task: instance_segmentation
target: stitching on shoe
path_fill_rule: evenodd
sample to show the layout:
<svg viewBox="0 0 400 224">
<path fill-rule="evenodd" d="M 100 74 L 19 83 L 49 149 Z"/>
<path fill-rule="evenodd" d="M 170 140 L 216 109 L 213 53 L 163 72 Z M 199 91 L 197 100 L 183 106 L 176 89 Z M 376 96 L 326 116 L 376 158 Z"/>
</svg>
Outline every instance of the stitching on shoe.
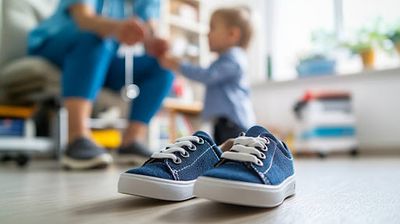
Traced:
<svg viewBox="0 0 400 224">
<path fill-rule="evenodd" d="M 272 157 L 271 160 L 270 164 L 266 171 L 263 172 L 259 171 L 258 167 L 257 167 L 252 164 L 251 163 L 251 167 L 253 167 L 258 174 L 263 180 L 265 184 L 270 184 L 269 180 L 267 179 L 267 175 L 266 175 L 272 167 L 276 151 L 277 151 L 277 146 L 275 146 L 274 149 L 274 151 L 271 157 Z"/>
<path fill-rule="evenodd" d="M 271 161 L 269 166 L 265 172 L 263 172 L 264 176 L 267 172 L 268 174 L 268 172 L 271 168 L 274 160 L 275 154 L 277 150 L 277 148 L 275 145 L 274 150 L 274 151 L 272 155 Z"/>
<path fill-rule="evenodd" d="M 258 167 L 254 166 L 252 166 L 256 171 L 262 173 L 263 175 L 263 176 L 271 169 L 274 159 L 275 154 L 277 149 L 276 150 L 276 146 L 272 149 L 274 149 L 274 151 L 271 157 L 272 157 L 269 166 L 266 171 L 263 172 L 258 169 Z"/>
<path fill-rule="evenodd" d="M 184 167 L 180 169 L 175 170 L 178 172 L 183 170 L 194 165 L 198 160 L 212 148 L 212 146 L 211 146 L 208 148 L 199 156 L 190 164 L 189 164 Z"/>
<path fill-rule="evenodd" d="M 218 162 L 220 159 L 214 150 L 212 148 L 212 151 L 215 156 Z M 211 147 L 211 148 L 217 145 L 215 144 L 214 143 Z"/>
<path fill-rule="evenodd" d="M 168 160 L 165 161 L 167 162 L 165 162 L 175 180 L 179 180 L 179 175 L 175 171 L 170 165 Z"/>
<path fill-rule="evenodd" d="M 265 174 L 259 171 L 258 170 L 253 164 L 250 164 L 251 167 L 258 173 L 259 177 L 263 180 L 264 184 L 270 184 L 269 180 L 266 178 L 266 175 L 263 175 Z"/>
<path fill-rule="evenodd" d="M 178 171 L 174 170 L 174 172 L 176 176 L 177 180 L 181 180 L 180 179 Z"/>
</svg>

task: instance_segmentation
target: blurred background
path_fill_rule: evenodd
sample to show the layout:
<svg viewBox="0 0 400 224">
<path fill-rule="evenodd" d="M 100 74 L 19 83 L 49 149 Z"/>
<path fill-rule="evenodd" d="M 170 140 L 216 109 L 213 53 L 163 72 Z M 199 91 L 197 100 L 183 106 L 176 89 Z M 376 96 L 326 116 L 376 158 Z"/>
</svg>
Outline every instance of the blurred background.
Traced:
<svg viewBox="0 0 400 224">
<path fill-rule="evenodd" d="M 396 115 L 400 108 L 398 100 L 400 79 L 400 18 L 397 11 L 400 2 L 393 0 L 374 1 L 345 0 L 270 0 L 266 1 L 252 0 L 220 0 L 216 1 L 166 0 L 162 2 L 160 23 L 158 34 L 170 40 L 172 54 L 205 66 L 215 59 L 215 55 L 209 52 L 207 37 L 209 18 L 214 9 L 223 6 L 247 6 L 251 11 L 256 31 L 247 54 L 251 64 L 248 73 L 252 91 L 252 97 L 258 123 L 272 129 L 291 145 L 294 152 L 311 151 L 320 152 L 319 145 L 333 144 L 329 148 L 344 148 L 348 150 L 375 151 L 379 153 L 385 151 L 396 152 L 399 148 L 400 116 Z M 57 0 L 32 0 L 12 1 L 2 0 L 1 4 L 0 67 L 0 147 L 6 151 L 13 149 L 47 152 L 57 157 L 65 144 L 66 116 L 59 99 L 59 69 L 44 59 L 26 56 L 26 34 L 41 21 L 52 14 L 57 4 Z M 194 130 L 205 127 L 197 117 L 202 109 L 203 87 L 186 79 L 178 78 L 170 95 L 164 104 L 164 108 L 152 122 L 149 134 L 151 148 L 158 149 L 174 138 L 189 134 Z M 123 118 L 126 114 L 126 105 L 118 95 L 104 89 L 97 100 L 91 122 L 93 134 L 99 143 L 111 149 L 120 143 L 120 129 L 125 126 Z"/>
</svg>

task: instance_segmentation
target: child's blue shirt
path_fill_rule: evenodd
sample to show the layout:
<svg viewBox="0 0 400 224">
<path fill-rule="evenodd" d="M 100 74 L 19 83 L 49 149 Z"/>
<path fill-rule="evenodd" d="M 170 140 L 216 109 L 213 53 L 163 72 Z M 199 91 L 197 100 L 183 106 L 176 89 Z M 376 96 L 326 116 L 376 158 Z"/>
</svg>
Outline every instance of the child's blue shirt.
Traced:
<svg viewBox="0 0 400 224">
<path fill-rule="evenodd" d="M 127 13 L 125 3 L 124 5 L 125 0 L 61 0 L 56 11 L 52 16 L 44 21 L 36 28 L 31 32 L 28 38 L 28 48 L 33 49 L 40 46 L 47 39 L 55 35 L 62 30 L 69 29 L 72 37 L 75 32 L 79 32 L 79 29 L 77 25 L 73 20 L 69 13 L 69 9 L 72 5 L 80 3 L 91 5 L 98 15 L 104 15 L 116 19 L 120 19 L 129 16 L 134 16 L 138 17 L 144 21 L 159 17 L 160 9 L 160 0 L 131 0 L 132 4 L 132 12 Z"/>
<path fill-rule="evenodd" d="M 254 113 L 249 93 L 249 86 L 246 79 L 246 72 L 248 64 L 246 54 L 242 48 L 238 47 L 232 47 L 224 53 L 220 55 L 218 59 L 207 68 L 203 68 L 187 63 L 181 63 L 180 70 L 183 75 L 188 78 L 202 83 L 206 85 L 206 91 L 203 114 L 202 115 L 204 119 L 209 120 L 221 117 L 225 117 L 247 129 L 248 128 L 254 125 L 255 121 Z"/>
</svg>

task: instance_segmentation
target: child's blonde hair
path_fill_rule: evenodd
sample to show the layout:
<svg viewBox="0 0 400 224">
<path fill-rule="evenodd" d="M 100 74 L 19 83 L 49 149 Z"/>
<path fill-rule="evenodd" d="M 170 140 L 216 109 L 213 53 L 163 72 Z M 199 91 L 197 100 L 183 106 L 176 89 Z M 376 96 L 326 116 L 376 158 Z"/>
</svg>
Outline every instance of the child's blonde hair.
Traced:
<svg viewBox="0 0 400 224">
<path fill-rule="evenodd" d="M 223 19 L 223 21 L 227 26 L 231 27 L 235 27 L 239 28 L 241 32 L 241 36 L 238 45 L 243 48 L 246 49 L 248 46 L 250 42 L 253 31 L 251 20 L 250 10 L 246 7 L 235 7 L 233 8 L 225 8 L 217 9 L 212 15 L 212 17 L 216 16 Z"/>
</svg>

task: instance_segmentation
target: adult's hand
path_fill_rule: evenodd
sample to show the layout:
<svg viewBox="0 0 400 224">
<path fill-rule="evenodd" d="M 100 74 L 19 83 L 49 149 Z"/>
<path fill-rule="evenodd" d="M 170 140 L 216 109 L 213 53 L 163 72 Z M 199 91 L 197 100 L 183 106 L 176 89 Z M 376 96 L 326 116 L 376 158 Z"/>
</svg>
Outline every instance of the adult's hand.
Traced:
<svg viewBox="0 0 400 224">
<path fill-rule="evenodd" d="M 128 45 L 132 45 L 138 43 L 136 42 L 140 42 L 144 41 L 145 31 L 144 25 L 142 23 L 135 19 L 131 18 L 126 20 L 121 21 L 116 25 L 114 33 L 115 38 L 120 42 Z"/>
</svg>

